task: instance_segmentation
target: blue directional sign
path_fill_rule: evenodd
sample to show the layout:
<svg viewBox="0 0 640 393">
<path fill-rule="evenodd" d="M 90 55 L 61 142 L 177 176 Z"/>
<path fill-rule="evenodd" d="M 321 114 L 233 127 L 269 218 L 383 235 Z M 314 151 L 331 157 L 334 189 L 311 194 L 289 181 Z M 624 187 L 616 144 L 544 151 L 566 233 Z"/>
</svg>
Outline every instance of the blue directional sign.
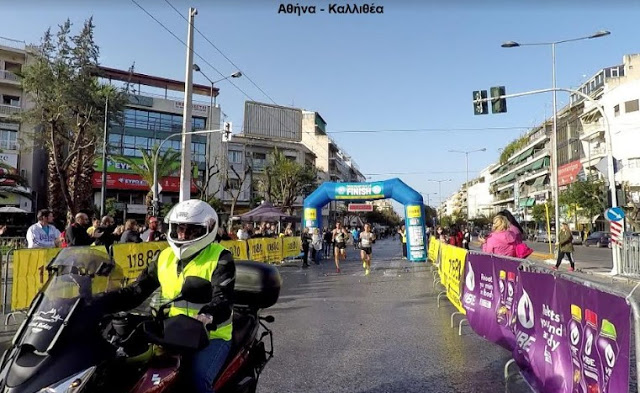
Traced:
<svg viewBox="0 0 640 393">
<path fill-rule="evenodd" d="M 610 208 L 605 211 L 605 216 L 607 220 L 617 222 L 617 221 L 621 221 L 624 219 L 625 215 L 623 209 L 620 207 L 612 207 L 614 208 Z"/>
</svg>

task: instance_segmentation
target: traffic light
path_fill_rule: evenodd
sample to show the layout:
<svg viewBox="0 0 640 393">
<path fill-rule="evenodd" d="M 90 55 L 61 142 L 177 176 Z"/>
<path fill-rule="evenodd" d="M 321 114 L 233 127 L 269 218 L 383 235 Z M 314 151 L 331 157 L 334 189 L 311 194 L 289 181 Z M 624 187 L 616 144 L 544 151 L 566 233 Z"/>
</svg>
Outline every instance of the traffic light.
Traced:
<svg viewBox="0 0 640 393">
<path fill-rule="evenodd" d="M 495 98 L 506 95 L 504 86 L 498 86 L 496 87 L 491 87 L 492 107 L 492 113 L 494 114 L 499 113 L 503 113 L 507 112 L 506 98 Z"/>
<path fill-rule="evenodd" d="M 488 101 L 478 101 L 483 99 L 487 99 L 487 90 L 482 90 L 480 91 L 474 91 L 473 94 L 474 115 L 484 115 L 489 113 L 488 108 Z"/>
</svg>

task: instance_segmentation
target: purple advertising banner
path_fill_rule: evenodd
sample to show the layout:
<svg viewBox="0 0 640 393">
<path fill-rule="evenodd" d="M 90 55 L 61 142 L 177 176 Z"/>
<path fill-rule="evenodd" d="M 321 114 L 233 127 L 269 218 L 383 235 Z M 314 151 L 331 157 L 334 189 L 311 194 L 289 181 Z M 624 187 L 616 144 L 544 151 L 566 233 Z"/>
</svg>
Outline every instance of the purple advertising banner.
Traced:
<svg viewBox="0 0 640 393">
<path fill-rule="evenodd" d="M 629 384 L 630 352 L 630 308 L 624 299 L 547 274 L 525 272 L 519 271 L 512 311 L 514 315 L 512 327 L 516 342 L 513 356 L 526 379 L 540 392 L 577 393 L 592 393 L 627 392 Z"/>
<path fill-rule="evenodd" d="M 478 254 L 471 252 L 467 257 L 467 262 L 463 296 L 463 304 L 469 324 L 476 333 L 489 341 L 497 344 L 511 351 L 515 348 L 515 337 L 511 329 L 512 313 L 512 305 L 516 289 L 516 281 L 519 262 L 498 257 L 493 255 L 483 254 Z"/>
</svg>

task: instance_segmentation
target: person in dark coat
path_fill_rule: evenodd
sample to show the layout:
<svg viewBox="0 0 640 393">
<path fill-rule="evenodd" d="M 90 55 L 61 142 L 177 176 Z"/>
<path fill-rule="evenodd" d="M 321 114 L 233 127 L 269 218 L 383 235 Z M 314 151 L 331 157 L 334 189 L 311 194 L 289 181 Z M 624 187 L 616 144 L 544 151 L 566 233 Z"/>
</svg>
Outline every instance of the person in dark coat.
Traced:
<svg viewBox="0 0 640 393">
<path fill-rule="evenodd" d="M 75 221 L 65 229 L 65 239 L 68 247 L 75 246 L 88 246 L 92 244 L 97 237 L 101 236 L 100 233 L 94 233 L 93 237 L 87 231 L 90 225 L 90 223 L 88 215 L 84 213 L 78 213 L 75 217 Z"/>
<path fill-rule="evenodd" d="M 120 243 L 138 243 L 142 242 L 138 228 L 137 221 L 133 219 L 128 219 L 125 224 L 125 230 L 122 234 L 120 239 Z"/>
</svg>

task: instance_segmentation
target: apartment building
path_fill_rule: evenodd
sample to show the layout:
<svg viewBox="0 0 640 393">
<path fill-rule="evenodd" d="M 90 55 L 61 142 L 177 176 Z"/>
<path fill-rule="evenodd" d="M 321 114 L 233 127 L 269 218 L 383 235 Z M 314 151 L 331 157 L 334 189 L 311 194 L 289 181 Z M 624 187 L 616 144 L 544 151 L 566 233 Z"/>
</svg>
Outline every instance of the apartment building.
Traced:
<svg viewBox="0 0 640 393">
<path fill-rule="evenodd" d="M 532 221 L 531 208 L 537 203 L 542 203 L 551 198 L 550 177 L 550 137 L 552 126 L 548 122 L 527 133 L 521 143 L 522 147 L 513 152 L 509 157 L 489 170 L 490 179 L 489 190 L 493 197 L 492 205 L 493 209 L 492 214 L 503 209 L 507 209 L 511 211 L 524 222 Z"/>
<path fill-rule="evenodd" d="M 21 122 L 19 115 L 31 107 L 26 94 L 23 90 L 18 75 L 23 67 L 30 60 L 29 47 L 22 41 L 0 37 L 0 161 L 7 170 L 19 174 L 28 181 L 29 187 L 19 190 L 24 193 L 32 193 L 31 199 L 13 192 L 15 183 L 0 184 L 6 192 L 4 192 L 5 198 L 0 198 L 0 207 L 10 207 L 17 208 L 26 213 L 32 213 L 46 202 L 46 153 L 41 149 L 35 148 L 30 141 L 29 134 L 34 131 L 34 126 Z"/>
<path fill-rule="evenodd" d="M 480 172 L 479 177 L 470 181 L 466 190 L 466 195 L 469 217 L 472 220 L 479 217 L 489 217 L 493 212 L 493 195 L 490 191 L 490 184 L 492 181 L 491 171 L 497 164 L 491 164 Z"/>
<path fill-rule="evenodd" d="M 126 217 L 143 218 L 147 211 L 145 198 L 151 188 L 132 167 L 120 161 L 121 157 L 127 157 L 135 161 L 142 162 L 142 150 L 151 151 L 156 146 L 161 146 L 161 154 L 169 149 L 180 151 L 182 147 L 181 138 L 184 102 L 179 93 L 184 91 L 184 82 L 127 70 L 100 67 L 100 75 L 104 81 L 116 85 L 129 84 L 131 91 L 128 95 L 128 103 L 124 111 L 124 124 L 113 123 L 109 125 L 108 134 L 109 154 L 107 160 L 107 180 L 106 197 L 115 199 Z M 220 121 L 220 106 L 210 107 L 208 99 L 198 98 L 211 95 L 212 91 L 210 86 L 194 84 L 193 91 L 195 96 L 192 105 L 192 130 L 218 129 Z M 207 157 L 214 145 L 210 143 L 211 135 L 191 135 L 192 160 L 197 167 L 193 174 L 191 190 L 193 196 L 197 190 L 195 182 L 203 177 L 206 169 Z M 176 171 L 159 180 L 160 190 L 160 202 L 168 204 L 178 203 L 180 189 L 179 162 L 177 162 Z M 93 177 L 94 203 L 97 207 L 101 205 L 101 194 L 103 162 L 100 157 L 94 164 L 95 171 Z M 217 96 L 220 90 L 214 89 L 213 94 Z"/>
</svg>

